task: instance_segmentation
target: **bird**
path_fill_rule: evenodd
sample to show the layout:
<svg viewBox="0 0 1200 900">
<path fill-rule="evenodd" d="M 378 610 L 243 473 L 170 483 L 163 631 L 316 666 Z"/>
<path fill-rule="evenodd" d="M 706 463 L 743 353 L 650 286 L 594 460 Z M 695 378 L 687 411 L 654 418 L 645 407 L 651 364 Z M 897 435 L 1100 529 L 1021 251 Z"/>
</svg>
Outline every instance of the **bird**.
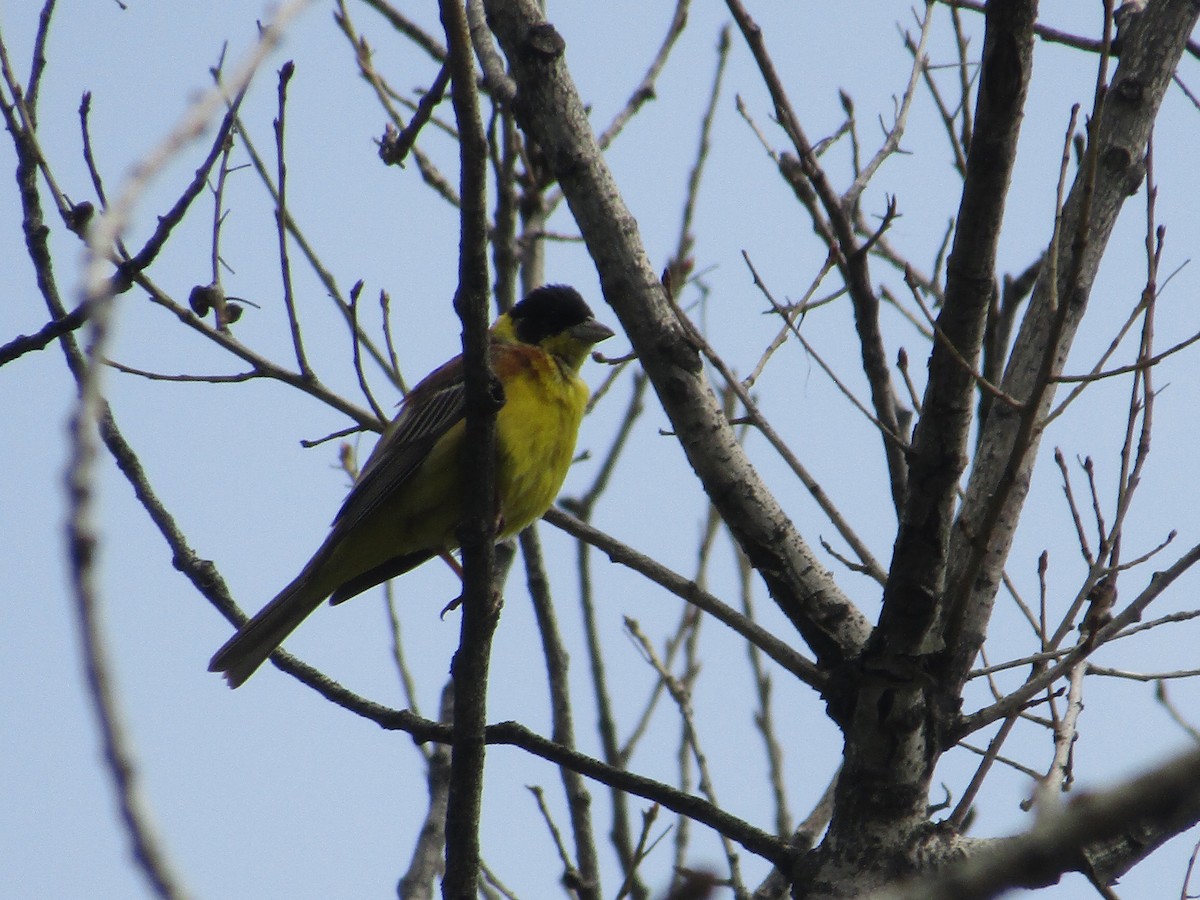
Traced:
<svg viewBox="0 0 1200 900">
<path fill-rule="evenodd" d="M 464 468 L 475 459 L 465 441 L 464 363 L 461 354 L 431 372 L 409 392 L 368 459 L 332 523 L 328 536 L 299 574 L 227 641 L 212 657 L 208 671 L 223 673 L 230 687 L 240 687 L 272 653 L 327 597 L 335 605 L 439 555 L 457 566 L 449 552 L 459 548 L 457 532 L 470 503 L 464 487 Z M 615 333 L 596 318 L 580 294 L 572 287 L 551 283 L 535 289 L 495 321 L 489 329 L 489 362 L 503 389 L 503 402 L 496 415 L 497 541 L 511 537 L 537 520 L 555 501 L 573 459 L 576 438 L 590 393 L 578 372 L 594 346 Z"/>
</svg>

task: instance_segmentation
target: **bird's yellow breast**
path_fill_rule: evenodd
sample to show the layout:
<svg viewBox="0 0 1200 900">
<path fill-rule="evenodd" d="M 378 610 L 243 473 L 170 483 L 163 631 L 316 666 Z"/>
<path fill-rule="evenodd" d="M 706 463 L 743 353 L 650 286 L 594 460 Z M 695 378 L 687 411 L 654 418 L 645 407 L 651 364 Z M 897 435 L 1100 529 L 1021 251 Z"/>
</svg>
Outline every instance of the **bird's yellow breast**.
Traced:
<svg viewBox="0 0 1200 900">
<path fill-rule="evenodd" d="M 589 394 L 586 384 L 569 368 L 547 354 L 525 354 L 520 367 L 505 376 L 505 402 L 497 416 L 497 479 L 502 519 L 502 538 L 515 534 L 539 518 L 557 497 L 573 459 L 577 435 Z"/>
</svg>

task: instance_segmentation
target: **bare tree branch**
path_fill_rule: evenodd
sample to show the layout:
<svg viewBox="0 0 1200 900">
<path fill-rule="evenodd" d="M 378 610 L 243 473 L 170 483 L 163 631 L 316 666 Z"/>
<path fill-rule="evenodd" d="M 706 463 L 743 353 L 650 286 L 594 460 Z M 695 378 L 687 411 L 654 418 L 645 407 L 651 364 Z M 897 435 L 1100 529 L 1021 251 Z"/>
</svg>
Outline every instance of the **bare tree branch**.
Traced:
<svg viewBox="0 0 1200 900">
<path fill-rule="evenodd" d="M 519 87 L 514 111 L 523 128 L 536 139 L 552 163 L 599 272 L 606 297 L 617 312 L 697 474 L 774 598 L 825 664 L 833 664 L 854 654 L 866 635 L 866 621 L 833 582 L 750 465 L 703 374 L 698 352 L 670 307 L 638 236 L 637 224 L 625 206 L 596 145 L 583 107 L 551 35 L 558 35 L 530 0 L 502 4 L 493 0 L 485 5 Z"/>
<path fill-rule="evenodd" d="M 1086 246 L 1081 249 L 1064 242 L 1049 271 L 1058 273 L 1056 280 L 1042 274 L 1017 338 L 1002 387 L 1010 395 L 1022 400 L 1030 397 L 1038 383 L 1043 359 L 1050 359 L 1050 375 L 1059 374 L 1086 306 L 1093 280 L 1118 213 L 1143 176 L 1142 157 L 1159 105 L 1200 9 L 1185 0 L 1163 0 L 1147 7 L 1126 29 L 1122 54 L 1094 139 L 1100 164 L 1096 171 L 1088 222 L 1080 220 L 1087 173 L 1078 176 L 1063 211 L 1063 234 L 1073 235 L 1086 226 L 1089 236 Z M 1040 433 L 1034 434 L 1020 458 L 1009 461 L 1023 417 L 999 405 L 991 410 L 969 480 L 961 514 L 951 538 L 950 571 L 946 583 L 954 587 L 949 600 L 956 605 L 946 628 L 947 663 L 954 682 L 966 674 L 982 641 L 999 578 L 1026 495 Z M 987 528 L 984 519 L 1002 483 L 1011 483 L 992 526 Z M 1043 391 L 1036 414 L 1039 419 L 1047 413 L 1054 392 Z M 1052 318 L 1062 310 L 1062 329 L 1050 328 Z M 1057 346 L 1047 346 L 1053 334 L 1059 334 Z"/>
<path fill-rule="evenodd" d="M 19 335 L 0 347 L 0 366 L 10 362 L 27 353 L 43 349 L 55 340 L 83 326 L 86 320 L 86 307 L 81 304 L 70 312 L 49 322 L 36 332 L 30 335 Z"/>
<path fill-rule="evenodd" d="M 464 444 L 472 450 L 466 478 L 466 496 L 473 498 L 460 529 L 464 575 L 460 645 L 450 666 L 454 685 L 453 743 L 446 825 L 446 871 L 442 886 L 443 897 L 453 900 L 475 896 L 480 874 L 480 814 L 482 802 L 487 690 L 491 645 L 500 612 L 495 578 L 497 509 L 496 454 L 496 412 L 503 401 L 488 359 L 488 285 L 486 188 L 488 148 L 480 114 L 471 43 L 465 9 L 459 0 L 441 0 L 439 7 L 449 47 L 447 64 L 452 82 L 452 99 L 460 138 L 461 234 L 458 288 L 453 302 L 463 325 L 463 349 L 466 413 Z"/>
<path fill-rule="evenodd" d="M 929 363 L 929 377 L 910 454 L 910 489 L 902 515 L 877 634 L 873 640 L 875 650 L 909 657 L 940 648 L 940 636 L 933 630 L 944 588 L 958 483 L 966 464 L 975 386 L 972 372 L 978 368 L 984 327 L 995 286 L 996 255 L 1032 63 L 1032 26 L 1036 13 L 1036 2 L 995 4 L 989 9 L 978 103 L 953 245 L 947 266 L 947 286 L 936 328 L 944 340 L 935 341 Z"/>
<path fill-rule="evenodd" d="M 1163 840 L 1163 832 L 1175 833 L 1200 819 L 1200 753 L 1195 751 L 1170 761 L 1161 767 L 1110 790 L 1080 796 L 1062 809 L 1046 809 L 1030 832 L 1018 837 L 988 842 L 970 853 L 965 861 L 949 866 L 944 872 L 870 894 L 871 900 L 972 900 L 995 897 L 1010 887 L 1042 887 L 1054 883 L 1067 871 L 1093 871 L 1102 885 L 1110 882 Z M 1158 833 L 1148 846 L 1138 847 L 1136 857 L 1120 854 L 1132 848 L 1134 838 L 1126 834 L 1129 822 L 1138 822 Z M 1099 852 L 1095 847 L 1115 848 Z M 1110 864 L 1120 857 L 1119 865 Z M 1168 828 L 1155 827 L 1170 823 Z"/>
</svg>

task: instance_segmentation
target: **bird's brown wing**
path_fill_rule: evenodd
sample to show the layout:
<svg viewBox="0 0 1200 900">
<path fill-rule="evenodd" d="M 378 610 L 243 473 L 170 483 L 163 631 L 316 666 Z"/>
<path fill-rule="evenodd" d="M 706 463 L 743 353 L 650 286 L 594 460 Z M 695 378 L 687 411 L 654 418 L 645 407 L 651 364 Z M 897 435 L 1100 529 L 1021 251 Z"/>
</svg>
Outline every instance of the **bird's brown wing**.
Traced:
<svg viewBox="0 0 1200 900">
<path fill-rule="evenodd" d="M 348 531 L 386 500 L 404 487 L 426 458 L 437 440 L 465 416 L 465 407 L 462 357 L 458 356 L 435 370 L 410 391 L 398 416 L 393 420 L 363 467 L 357 480 L 333 521 L 334 531 Z"/>
</svg>

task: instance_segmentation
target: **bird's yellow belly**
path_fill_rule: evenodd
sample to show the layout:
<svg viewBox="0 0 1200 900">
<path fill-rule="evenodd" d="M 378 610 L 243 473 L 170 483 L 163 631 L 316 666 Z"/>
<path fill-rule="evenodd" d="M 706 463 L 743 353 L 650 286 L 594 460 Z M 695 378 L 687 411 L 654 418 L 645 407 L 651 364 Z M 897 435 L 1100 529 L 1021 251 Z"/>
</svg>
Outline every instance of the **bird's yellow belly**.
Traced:
<svg viewBox="0 0 1200 900">
<path fill-rule="evenodd" d="M 554 501 L 562 486 L 574 455 L 575 440 L 589 392 L 580 380 L 571 377 L 566 384 L 559 381 L 553 390 L 547 390 L 544 380 L 524 378 L 509 387 L 505 405 L 497 415 L 497 477 L 502 519 L 501 537 L 512 536 L 534 522 Z"/>
</svg>

